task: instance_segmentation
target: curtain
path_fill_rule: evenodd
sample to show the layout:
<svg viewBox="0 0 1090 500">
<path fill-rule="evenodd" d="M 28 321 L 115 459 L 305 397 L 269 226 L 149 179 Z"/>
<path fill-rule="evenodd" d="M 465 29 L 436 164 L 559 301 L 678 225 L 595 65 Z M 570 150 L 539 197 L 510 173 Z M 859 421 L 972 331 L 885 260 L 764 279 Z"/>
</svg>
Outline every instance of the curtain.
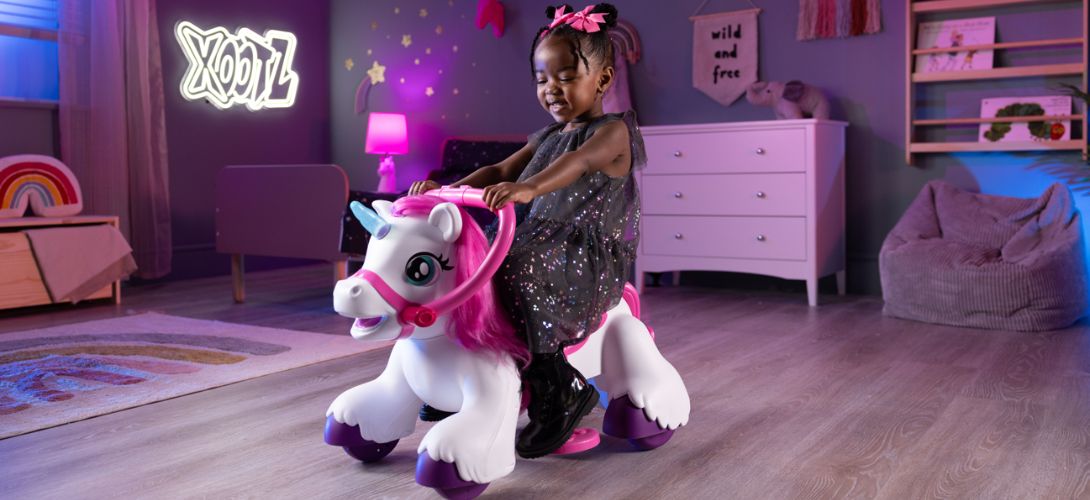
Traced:
<svg viewBox="0 0 1090 500">
<path fill-rule="evenodd" d="M 59 4 L 60 130 L 61 156 L 82 185 L 85 213 L 119 215 L 122 232 L 131 245 L 138 267 L 137 276 L 143 278 L 161 277 L 170 271 L 172 242 L 163 87 L 155 0 L 61 0 Z"/>
</svg>

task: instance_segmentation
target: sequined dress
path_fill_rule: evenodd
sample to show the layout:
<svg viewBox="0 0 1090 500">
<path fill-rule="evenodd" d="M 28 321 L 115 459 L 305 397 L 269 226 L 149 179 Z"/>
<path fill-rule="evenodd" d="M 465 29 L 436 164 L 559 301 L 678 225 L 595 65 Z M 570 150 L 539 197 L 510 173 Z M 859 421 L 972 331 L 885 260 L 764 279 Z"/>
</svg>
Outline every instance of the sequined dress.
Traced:
<svg viewBox="0 0 1090 500">
<path fill-rule="evenodd" d="M 516 205 L 517 225 L 513 244 L 494 281 L 498 297 L 516 327 L 525 334 L 531 351 L 537 353 L 553 353 L 563 345 L 578 342 L 584 334 L 597 328 L 604 312 L 619 303 L 637 249 L 640 206 L 638 189 L 632 172 L 645 163 L 643 144 L 633 112 L 606 114 L 577 129 L 563 133 L 563 123 L 555 123 L 531 135 L 528 141 L 537 145 L 533 156 L 518 180 L 523 181 L 543 170 L 564 153 L 578 149 L 604 124 L 621 119 L 628 127 L 633 168 L 624 177 L 612 177 L 602 172 L 586 174 L 567 187 L 536 198 L 530 204 Z"/>
</svg>

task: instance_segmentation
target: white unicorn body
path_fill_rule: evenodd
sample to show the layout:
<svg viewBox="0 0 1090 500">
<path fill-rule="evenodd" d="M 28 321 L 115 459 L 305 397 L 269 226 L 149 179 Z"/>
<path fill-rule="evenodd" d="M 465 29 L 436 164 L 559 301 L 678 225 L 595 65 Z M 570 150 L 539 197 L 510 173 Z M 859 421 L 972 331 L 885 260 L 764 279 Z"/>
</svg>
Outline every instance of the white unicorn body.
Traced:
<svg viewBox="0 0 1090 500">
<path fill-rule="evenodd" d="M 435 461 L 453 463 L 461 480 L 484 484 L 509 474 L 515 466 L 514 444 L 521 397 L 521 384 L 514 351 L 467 345 L 473 343 L 453 333 L 452 315 L 439 316 L 433 325 L 408 330 L 397 321 L 399 306 L 391 303 L 391 290 L 410 303 L 425 304 L 456 288 L 455 272 L 447 272 L 450 260 L 464 266 L 455 243 L 464 231 L 481 232 L 474 222 L 452 203 L 436 203 L 426 216 L 396 216 L 391 203 L 377 200 L 373 205 L 379 218 L 389 224 L 383 237 L 371 239 L 362 271 L 338 283 L 333 296 L 336 312 L 357 319 L 351 330 L 352 337 L 363 340 L 391 340 L 402 336 L 393 347 L 386 368 L 378 378 L 348 390 L 335 399 L 326 413 L 337 424 L 357 426 L 360 437 L 373 443 L 390 443 L 412 434 L 422 403 L 454 414 L 433 425 L 421 441 L 417 451 Z M 596 385 L 614 400 L 625 396 L 664 434 L 687 423 L 690 406 L 685 386 L 675 369 L 659 354 L 648 328 L 632 312 L 639 307 L 633 290 L 607 314 L 603 324 L 574 352 L 569 351 L 569 361 L 588 378 L 596 377 Z M 487 307 L 479 314 L 502 314 L 502 310 Z M 484 300 L 493 303 L 489 284 Z M 432 280 L 423 286 L 421 276 Z"/>
</svg>

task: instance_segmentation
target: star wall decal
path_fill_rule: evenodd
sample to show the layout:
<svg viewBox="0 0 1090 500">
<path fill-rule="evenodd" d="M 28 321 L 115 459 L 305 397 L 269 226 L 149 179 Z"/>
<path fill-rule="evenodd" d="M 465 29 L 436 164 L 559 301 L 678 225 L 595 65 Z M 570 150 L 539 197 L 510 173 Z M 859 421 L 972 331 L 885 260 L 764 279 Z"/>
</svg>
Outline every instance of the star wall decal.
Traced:
<svg viewBox="0 0 1090 500">
<path fill-rule="evenodd" d="M 414 60 L 414 64 L 417 65 L 421 64 L 420 63 L 420 59 L 419 58 L 415 58 Z"/>
<path fill-rule="evenodd" d="M 372 49 L 367 49 L 367 55 L 372 55 Z"/>
<path fill-rule="evenodd" d="M 432 87 L 428 86 L 425 90 L 425 95 L 429 97 L 433 96 L 435 92 L 434 91 Z"/>
<path fill-rule="evenodd" d="M 426 18 L 428 16 L 428 12 L 427 9 L 422 8 L 419 12 L 419 16 L 422 18 Z"/>
<path fill-rule="evenodd" d="M 380 65 L 378 61 L 374 61 L 372 67 L 366 71 L 373 84 L 381 83 L 385 81 L 384 73 L 386 68 L 385 66 Z"/>
<path fill-rule="evenodd" d="M 438 35 L 442 35 L 443 33 L 443 29 L 442 25 L 437 25 L 435 29 L 436 34 Z"/>
<path fill-rule="evenodd" d="M 430 55 L 431 53 L 431 48 L 429 47 L 425 49 L 425 54 Z"/>
<path fill-rule="evenodd" d="M 459 49 L 458 45 L 453 45 L 452 50 L 452 51 L 456 53 L 460 50 Z"/>
<path fill-rule="evenodd" d="M 403 77 L 402 76 L 399 80 L 400 83 L 403 84 L 405 83 L 405 78 Z"/>
<path fill-rule="evenodd" d="M 401 44 L 406 48 L 408 48 L 412 43 L 412 38 L 410 34 L 403 34 Z"/>
<path fill-rule="evenodd" d="M 394 9 L 394 13 L 397 14 L 401 13 L 400 12 L 400 8 L 399 7 L 395 7 Z"/>
<path fill-rule="evenodd" d="M 354 66 L 354 62 L 352 58 L 347 58 L 344 63 L 346 70 L 351 71 Z"/>
<path fill-rule="evenodd" d="M 458 88 L 454 88 L 452 91 L 453 95 L 459 95 L 460 92 Z"/>
<path fill-rule="evenodd" d="M 378 22 L 376 21 L 372 21 L 371 24 L 371 28 L 372 30 L 376 30 L 378 26 Z"/>
</svg>

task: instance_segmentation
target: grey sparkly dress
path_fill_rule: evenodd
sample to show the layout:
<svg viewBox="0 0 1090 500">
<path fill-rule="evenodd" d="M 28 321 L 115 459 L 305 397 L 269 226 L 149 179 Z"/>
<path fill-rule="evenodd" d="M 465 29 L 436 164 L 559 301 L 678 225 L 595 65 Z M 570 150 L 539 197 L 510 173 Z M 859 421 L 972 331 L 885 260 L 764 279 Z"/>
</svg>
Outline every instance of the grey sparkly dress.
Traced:
<svg viewBox="0 0 1090 500">
<path fill-rule="evenodd" d="M 555 123 L 531 135 L 528 140 L 536 146 L 534 154 L 518 181 L 523 181 L 542 171 L 564 153 L 576 150 L 590 138 L 599 127 L 614 120 L 622 120 L 628 127 L 631 148 L 632 167 L 627 175 L 614 178 L 602 172 L 586 174 L 567 187 L 536 198 L 530 204 L 516 205 L 517 227 L 512 248 L 494 279 L 497 295 L 516 328 L 524 333 L 533 353 L 554 353 L 563 345 L 576 342 L 598 327 L 602 314 L 619 302 L 632 263 L 636 256 L 640 202 L 638 189 L 632 172 L 645 163 L 643 142 L 632 111 L 624 113 L 606 114 L 575 130 L 563 132 L 564 123 Z"/>
</svg>

